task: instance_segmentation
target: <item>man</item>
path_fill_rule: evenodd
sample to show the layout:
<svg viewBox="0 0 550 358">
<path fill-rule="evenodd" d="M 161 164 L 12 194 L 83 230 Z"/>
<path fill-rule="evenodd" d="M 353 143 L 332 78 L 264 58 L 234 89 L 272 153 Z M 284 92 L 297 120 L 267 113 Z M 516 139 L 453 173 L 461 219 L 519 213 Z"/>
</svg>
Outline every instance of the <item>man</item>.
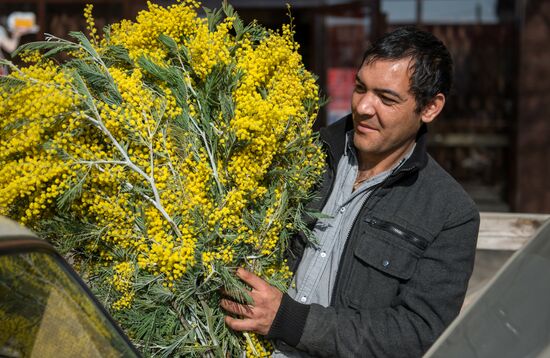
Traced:
<svg viewBox="0 0 550 358">
<path fill-rule="evenodd" d="M 414 28 L 402 28 L 386 35 L 368 49 L 357 75 L 352 100 L 352 114 L 320 131 L 328 152 L 328 166 L 319 192 L 320 200 L 312 205 L 331 217 L 316 221 L 313 231 L 318 240 L 318 245 L 306 244 L 301 240 L 294 240 L 294 251 L 299 263 L 295 275 L 295 287 L 284 294 L 248 271 L 239 268 L 237 275 L 252 287 L 251 294 L 254 304 L 246 306 L 224 298 L 221 303 L 223 308 L 237 317 L 226 317 L 227 326 L 237 331 L 254 331 L 277 341 L 279 350 L 274 356 L 367 357 L 420 357 L 459 312 L 472 271 L 479 223 L 479 214 L 473 202 L 461 188 L 426 152 L 426 124 L 435 120 L 445 103 L 452 82 L 452 61 L 446 47 L 431 34 Z"/>
<path fill-rule="evenodd" d="M 13 32 L 12 37 L 9 36 L 4 27 L 0 25 L 0 60 L 4 59 L 3 50 L 9 53 L 12 53 L 18 47 L 19 43 L 21 37 L 29 32 L 28 30 L 16 28 Z M 9 74 L 6 66 L 0 66 L 0 76 Z"/>
</svg>

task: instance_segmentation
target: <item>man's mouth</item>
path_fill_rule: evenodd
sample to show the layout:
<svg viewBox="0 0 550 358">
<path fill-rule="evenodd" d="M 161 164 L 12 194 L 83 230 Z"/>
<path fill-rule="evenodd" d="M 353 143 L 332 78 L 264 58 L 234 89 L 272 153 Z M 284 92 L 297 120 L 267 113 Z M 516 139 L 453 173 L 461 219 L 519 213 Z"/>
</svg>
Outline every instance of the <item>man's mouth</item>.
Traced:
<svg viewBox="0 0 550 358">
<path fill-rule="evenodd" d="M 365 134 L 375 132 L 379 130 L 376 128 L 364 122 L 357 122 L 356 125 L 356 130 L 357 132 Z"/>
</svg>

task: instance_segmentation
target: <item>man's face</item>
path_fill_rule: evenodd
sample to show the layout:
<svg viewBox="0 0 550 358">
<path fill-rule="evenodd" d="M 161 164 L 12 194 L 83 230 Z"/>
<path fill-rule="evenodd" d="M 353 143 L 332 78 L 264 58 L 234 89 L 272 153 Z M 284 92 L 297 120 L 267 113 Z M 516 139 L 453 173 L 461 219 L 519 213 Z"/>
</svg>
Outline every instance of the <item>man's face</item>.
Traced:
<svg viewBox="0 0 550 358">
<path fill-rule="evenodd" d="M 352 113 L 354 125 L 354 143 L 361 157 L 371 160 L 380 160 L 397 151 L 406 150 L 413 142 L 422 122 L 422 116 L 416 112 L 416 101 L 410 90 L 410 57 L 399 60 L 377 60 L 369 64 L 363 64 L 356 76 L 356 82 L 352 98 Z"/>
</svg>

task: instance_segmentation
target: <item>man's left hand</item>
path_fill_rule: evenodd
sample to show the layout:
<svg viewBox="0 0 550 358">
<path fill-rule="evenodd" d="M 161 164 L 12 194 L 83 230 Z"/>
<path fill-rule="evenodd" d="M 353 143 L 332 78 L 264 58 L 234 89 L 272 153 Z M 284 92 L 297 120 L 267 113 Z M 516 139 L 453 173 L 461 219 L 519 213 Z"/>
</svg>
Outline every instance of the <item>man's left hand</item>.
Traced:
<svg viewBox="0 0 550 358">
<path fill-rule="evenodd" d="M 221 307 L 227 311 L 242 318 L 238 319 L 226 315 L 225 322 L 230 328 L 236 331 L 249 331 L 264 335 L 268 333 L 281 303 L 283 293 L 276 288 L 270 285 L 262 279 L 254 274 L 244 269 L 239 268 L 236 273 L 238 277 L 253 289 L 248 293 L 254 302 L 250 304 L 241 304 L 226 298 L 222 299 L 220 303 Z"/>
</svg>

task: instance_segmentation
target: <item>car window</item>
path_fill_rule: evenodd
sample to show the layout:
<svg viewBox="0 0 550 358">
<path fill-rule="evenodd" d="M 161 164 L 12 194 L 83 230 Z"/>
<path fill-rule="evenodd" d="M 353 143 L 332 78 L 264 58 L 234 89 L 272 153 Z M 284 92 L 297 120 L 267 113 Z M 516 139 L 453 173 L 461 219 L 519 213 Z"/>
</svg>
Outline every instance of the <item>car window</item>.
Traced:
<svg viewBox="0 0 550 358">
<path fill-rule="evenodd" d="M 136 357 L 136 353 L 98 305 L 83 288 L 79 280 L 74 277 L 59 257 L 50 253 L 37 251 L 38 252 L 13 252 L 0 255 L 0 357 Z"/>
<path fill-rule="evenodd" d="M 427 353 L 425 357 L 465 358 L 463 357 L 489 358 L 550 357 L 550 223 L 547 223 L 525 247 L 511 258 L 476 302 L 471 305 L 447 330 Z"/>
</svg>

